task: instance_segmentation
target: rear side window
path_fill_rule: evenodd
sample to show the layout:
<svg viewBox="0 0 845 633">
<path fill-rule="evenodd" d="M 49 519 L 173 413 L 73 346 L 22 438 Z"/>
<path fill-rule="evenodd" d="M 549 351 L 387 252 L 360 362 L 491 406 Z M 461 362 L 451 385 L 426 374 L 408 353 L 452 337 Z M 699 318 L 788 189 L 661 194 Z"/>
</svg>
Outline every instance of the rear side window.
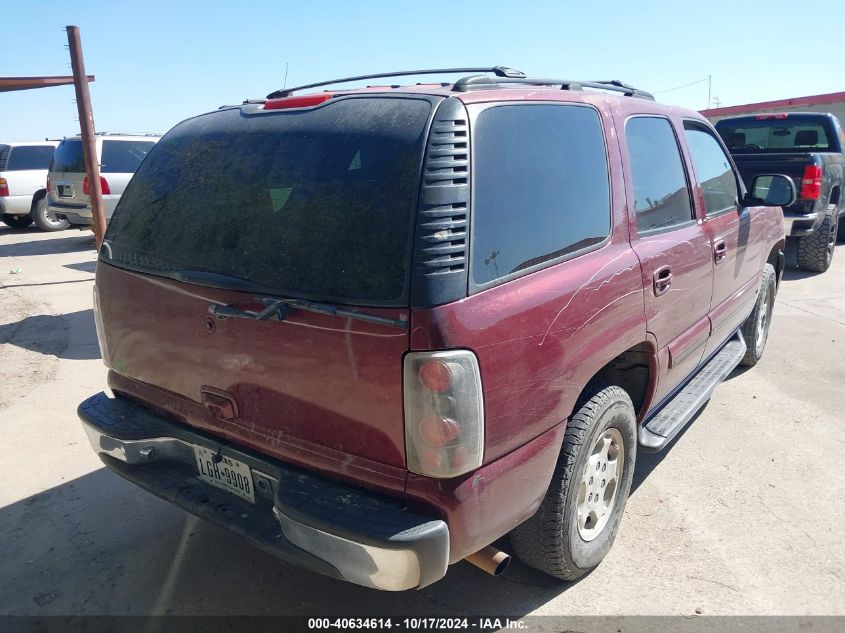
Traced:
<svg viewBox="0 0 845 633">
<path fill-rule="evenodd" d="M 631 170 L 638 232 L 642 234 L 664 230 L 691 222 L 693 217 L 688 186 L 676 138 L 670 122 L 666 119 L 654 117 L 634 117 L 627 122 L 625 130 Z"/>
<path fill-rule="evenodd" d="M 729 159 L 716 139 L 709 131 L 698 125 L 689 122 L 684 124 L 687 143 L 691 155 L 696 176 L 701 187 L 707 216 L 711 216 L 736 208 L 738 203 L 737 184 Z"/>
<path fill-rule="evenodd" d="M 6 171 L 45 170 L 48 168 L 54 152 L 54 147 L 50 146 L 15 146 L 10 149 L 6 167 Z"/>
<path fill-rule="evenodd" d="M 61 142 L 56 150 L 50 167 L 51 171 L 60 172 L 74 172 L 78 173 L 85 172 L 85 165 L 81 140 L 65 140 Z"/>
<path fill-rule="evenodd" d="M 411 227 L 416 204 L 423 149 L 432 104 L 428 100 L 397 98 L 342 98 L 317 108 L 250 115 L 235 109 L 223 110 L 184 121 L 166 135 L 154 148 L 130 182 L 109 225 L 101 256 L 112 264 L 168 277 L 183 271 L 198 271 L 239 278 L 263 289 L 269 287 L 280 294 L 363 305 L 406 305 Z"/>
<path fill-rule="evenodd" d="M 474 189 L 472 243 L 472 280 L 478 286 L 604 242 L 610 232 L 610 212 L 608 170 L 605 143 L 598 113 L 590 107 L 562 105 L 515 105 L 493 107 L 479 113 L 474 127 L 473 172 Z"/>
<path fill-rule="evenodd" d="M 155 143 L 148 141 L 131 141 L 103 140 L 100 173 L 134 173 Z"/>
</svg>

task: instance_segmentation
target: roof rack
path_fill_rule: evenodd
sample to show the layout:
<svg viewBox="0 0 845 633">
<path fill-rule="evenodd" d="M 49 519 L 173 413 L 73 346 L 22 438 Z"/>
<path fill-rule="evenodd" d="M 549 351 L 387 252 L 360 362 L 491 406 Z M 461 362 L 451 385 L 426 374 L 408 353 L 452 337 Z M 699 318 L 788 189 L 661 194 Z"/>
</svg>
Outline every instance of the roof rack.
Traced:
<svg viewBox="0 0 845 633">
<path fill-rule="evenodd" d="M 334 84 L 381 78 L 405 76 L 440 74 L 458 74 L 480 72 L 492 73 L 497 77 L 507 79 L 517 79 L 527 77 L 524 73 L 518 70 L 502 66 L 496 66 L 491 68 L 465 68 L 431 69 L 403 71 L 363 75 L 330 80 L 284 89 L 277 90 L 267 95 L 266 99 L 273 99 L 291 96 L 294 92 L 306 89 L 325 86 Z M 489 76 L 482 75 L 490 80 Z"/>
<path fill-rule="evenodd" d="M 597 80 L 587 81 L 522 77 L 491 77 L 487 75 L 475 75 L 462 78 L 454 84 L 453 91 L 464 92 L 480 88 L 491 88 L 509 84 L 514 84 L 544 86 L 559 86 L 564 90 L 580 90 L 584 88 L 591 88 L 621 93 L 626 96 L 642 98 L 654 101 L 654 97 L 651 93 L 641 90 L 617 80 Z"/>
</svg>

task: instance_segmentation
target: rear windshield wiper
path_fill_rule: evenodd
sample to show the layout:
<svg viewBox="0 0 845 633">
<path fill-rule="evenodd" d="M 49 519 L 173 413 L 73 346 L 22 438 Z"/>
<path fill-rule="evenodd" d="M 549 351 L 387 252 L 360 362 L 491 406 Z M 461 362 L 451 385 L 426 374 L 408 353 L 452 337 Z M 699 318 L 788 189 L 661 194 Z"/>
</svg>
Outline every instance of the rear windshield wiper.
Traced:
<svg viewBox="0 0 845 633">
<path fill-rule="evenodd" d="M 292 309 L 339 316 L 404 329 L 408 327 L 407 321 L 379 316 L 345 309 L 331 304 L 294 298 L 282 298 L 262 296 L 256 296 L 255 301 L 266 306 L 263 310 L 255 311 L 245 310 L 222 304 L 210 304 L 209 313 L 220 318 L 244 318 L 258 320 L 284 320 Z M 266 294 L 273 294 L 273 290 L 265 286 L 255 284 L 243 278 L 200 270 L 179 270 L 169 272 L 168 276 L 184 282 L 238 291 Z"/>
<path fill-rule="evenodd" d="M 385 325 L 405 330 L 408 326 L 407 321 L 378 316 L 344 309 L 334 305 L 291 298 L 284 299 L 268 297 L 255 297 L 256 301 L 266 306 L 263 310 L 256 311 L 244 310 L 223 304 L 209 304 L 209 313 L 220 318 L 244 318 L 262 321 L 269 320 L 285 320 L 292 310 L 300 310 L 349 318 L 377 324 Z"/>
</svg>

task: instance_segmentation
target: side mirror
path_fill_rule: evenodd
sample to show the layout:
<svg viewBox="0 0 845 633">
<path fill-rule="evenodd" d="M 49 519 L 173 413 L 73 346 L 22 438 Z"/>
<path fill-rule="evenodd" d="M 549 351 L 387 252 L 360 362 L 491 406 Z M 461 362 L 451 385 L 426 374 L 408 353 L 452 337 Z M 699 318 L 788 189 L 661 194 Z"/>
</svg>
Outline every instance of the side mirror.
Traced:
<svg viewBox="0 0 845 633">
<path fill-rule="evenodd" d="M 797 196 L 794 184 L 790 178 L 784 175 L 772 174 L 763 174 L 755 177 L 752 183 L 751 190 L 744 199 L 745 206 L 779 206 L 783 207 L 792 205 L 796 201 Z"/>
</svg>

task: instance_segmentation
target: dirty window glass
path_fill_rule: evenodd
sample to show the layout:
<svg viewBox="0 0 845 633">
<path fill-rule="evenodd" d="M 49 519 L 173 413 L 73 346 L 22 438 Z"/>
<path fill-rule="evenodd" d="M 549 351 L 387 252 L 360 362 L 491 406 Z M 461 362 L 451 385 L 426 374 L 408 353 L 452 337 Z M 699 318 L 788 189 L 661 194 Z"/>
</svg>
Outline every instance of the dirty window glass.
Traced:
<svg viewBox="0 0 845 633">
<path fill-rule="evenodd" d="M 130 141 L 104 140 L 102 146 L 101 164 L 100 169 L 101 173 L 134 173 L 154 144 L 152 141 Z"/>
<path fill-rule="evenodd" d="M 128 186 L 109 225 L 104 252 L 112 263 L 148 272 L 165 274 L 181 271 L 201 271 L 237 277 L 285 295 L 368 305 L 398 304 L 407 287 L 409 240 L 416 200 L 422 151 L 431 105 L 422 99 L 382 98 L 340 99 L 317 108 L 245 115 L 238 109 L 224 110 L 189 120 L 173 129 L 155 146 Z"/>
<path fill-rule="evenodd" d="M 668 120 L 655 117 L 638 117 L 628 120 L 625 130 L 634 192 L 634 205 L 637 221 L 637 228 L 640 233 L 663 230 L 690 222 L 693 218 L 688 186 L 674 132 Z"/>
<path fill-rule="evenodd" d="M 480 113 L 475 124 L 473 173 L 474 185 L 472 253 L 472 276 L 475 283 L 480 285 L 603 242 L 610 233 L 610 207 L 606 150 L 598 112 L 589 107 L 548 105 L 495 106 Z"/>
<path fill-rule="evenodd" d="M 685 123 L 685 134 L 696 175 L 696 179 L 700 184 L 707 215 L 711 216 L 737 207 L 737 188 L 736 179 L 728 158 L 720 145 L 710 132 L 694 124 Z"/>
<path fill-rule="evenodd" d="M 11 171 L 38 170 L 47 170 L 54 152 L 54 146 L 44 146 L 20 146 L 12 147 L 8 159 L 6 170 Z"/>
</svg>

